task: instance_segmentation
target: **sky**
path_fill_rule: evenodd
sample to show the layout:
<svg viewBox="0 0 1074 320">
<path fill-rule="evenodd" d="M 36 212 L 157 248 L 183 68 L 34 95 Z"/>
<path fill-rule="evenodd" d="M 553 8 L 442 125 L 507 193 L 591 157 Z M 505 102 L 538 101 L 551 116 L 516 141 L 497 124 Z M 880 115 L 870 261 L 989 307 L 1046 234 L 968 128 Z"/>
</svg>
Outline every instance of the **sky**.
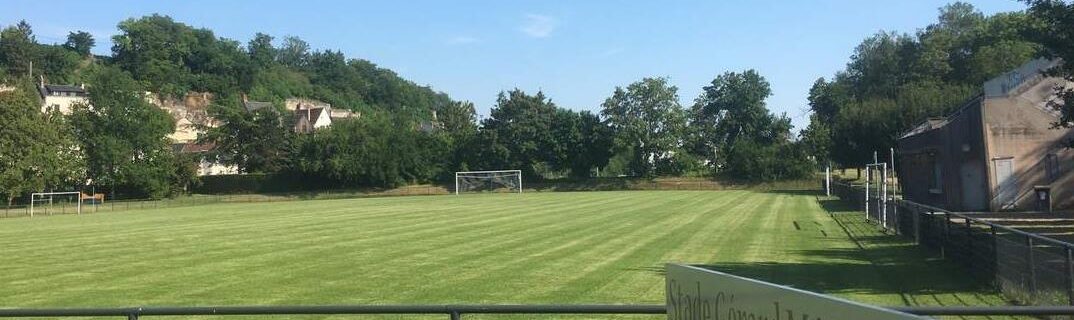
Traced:
<svg viewBox="0 0 1074 320">
<path fill-rule="evenodd" d="M 285 36 L 296 36 L 308 41 L 313 49 L 341 50 L 348 58 L 361 58 L 390 69 L 409 80 L 449 94 L 453 99 L 474 102 L 480 116 L 487 116 L 499 92 L 516 88 L 532 93 L 541 90 L 560 107 L 599 112 L 601 103 L 618 87 L 648 77 L 667 77 L 678 89 L 681 104 L 688 108 L 705 85 L 722 73 L 755 69 L 771 83 L 773 94 L 768 101 L 769 110 L 790 116 L 797 130 L 808 125 L 808 89 L 818 77 L 830 77 L 844 68 L 857 43 L 880 31 L 914 32 L 935 21 L 938 11 L 947 1 L 908 0 L 904 1 L 818 0 L 814 1 L 477 1 L 473 0 L 411 1 L 92 1 L 37 0 L 6 3 L 0 14 L 0 25 L 10 25 L 24 19 L 32 25 L 40 43 L 62 43 L 69 31 L 82 30 L 92 33 L 98 41 L 94 53 L 109 54 L 118 21 L 158 13 L 196 27 L 212 29 L 218 36 L 246 42 L 257 32 L 269 33 L 279 41 Z M 1025 9 L 1024 4 L 1011 0 L 968 1 L 986 14 Z"/>
</svg>

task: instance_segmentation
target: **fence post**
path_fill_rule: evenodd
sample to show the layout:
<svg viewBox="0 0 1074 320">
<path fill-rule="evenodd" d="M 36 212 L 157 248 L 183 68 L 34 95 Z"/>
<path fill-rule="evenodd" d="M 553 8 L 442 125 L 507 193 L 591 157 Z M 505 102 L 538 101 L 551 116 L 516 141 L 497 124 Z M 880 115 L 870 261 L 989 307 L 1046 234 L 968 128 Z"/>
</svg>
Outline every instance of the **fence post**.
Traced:
<svg viewBox="0 0 1074 320">
<path fill-rule="evenodd" d="M 910 210 L 912 215 L 913 231 L 914 240 L 916 245 L 921 245 L 921 222 L 920 222 L 923 211 L 920 211 L 919 208 L 914 207 Z"/>
<path fill-rule="evenodd" d="M 944 212 L 944 217 L 943 234 L 942 234 L 940 247 L 941 251 L 941 258 L 946 259 L 946 247 L 948 243 L 949 238 L 950 222 L 950 216 L 948 212 Z"/>
<path fill-rule="evenodd" d="M 1074 254 L 1072 254 L 1072 250 L 1069 246 L 1065 248 L 1066 257 L 1066 272 L 1065 272 L 1068 301 L 1070 305 L 1074 305 Z"/>
<path fill-rule="evenodd" d="M 967 257 L 965 258 L 965 262 L 969 265 L 973 265 L 972 261 L 974 256 L 973 254 L 974 244 L 972 240 L 972 228 L 971 221 L 968 217 L 964 217 L 966 229 L 966 248 L 967 252 L 966 253 Z"/>
<path fill-rule="evenodd" d="M 1026 237 L 1027 249 L 1027 264 L 1029 275 L 1030 296 L 1034 296 L 1037 290 L 1036 284 L 1035 263 L 1033 238 L 1027 235 Z"/>
<path fill-rule="evenodd" d="M 990 225 L 991 241 L 992 257 L 993 261 L 991 264 L 993 269 L 993 273 L 998 274 L 999 270 L 999 262 L 998 243 L 998 239 L 995 225 Z"/>
<path fill-rule="evenodd" d="M 450 314 L 450 319 L 453 320 L 461 320 L 461 315 L 457 310 L 453 310 Z"/>
</svg>

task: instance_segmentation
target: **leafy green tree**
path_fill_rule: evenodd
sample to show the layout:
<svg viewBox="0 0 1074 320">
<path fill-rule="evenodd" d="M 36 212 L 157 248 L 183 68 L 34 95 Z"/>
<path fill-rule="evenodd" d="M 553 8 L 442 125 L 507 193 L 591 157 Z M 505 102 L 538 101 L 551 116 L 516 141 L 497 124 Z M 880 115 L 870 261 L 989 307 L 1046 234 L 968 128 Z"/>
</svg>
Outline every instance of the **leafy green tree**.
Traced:
<svg viewBox="0 0 1074 320">
<path fill-rule="evenodd" d="M 709 86 L 704 87 L 691 110 L 693 126 L 699 126 L 700 140 L 703 146 L 697 154 L 717 167 L 724 162 L 726 156 L 730 154 L 739 139 L 749 139 L 762 144 L 773 144 L 779 139 L 785 138 L 785 132 L 774 132 L 773 120 L 764 102 L 771 94 L 770 84 L 753 69 L 741 73 L 727 72 L 715 78 Z"/>
<path fill-rule="evenodd" d="M 272 108 L 263 108 L 249 111 L 232 98 L 210 106 L 207 110 L 209 117 L 217 121 L 218 125 L 203 124 L 196 126 L 205 133 L 198 137 L 198 142 L 214 144 L 214 148 L 210 153 L 210 158 L 225 164 L 237 166 L 241 173 L 272 173 L 280 171 L 288 166 L 288 159 L 294 138 L 293 125 L 293 117 L 277 106 Z"/>
<path fill-rule="evenodd" d="M 35 63 L 35 73 L 44 74 L 48 81 L 54 83 L 64 83 L 73 84 L 76 79 L 76 75 L 81 57 L 76 53 L 60 46 L 48 45 L 41 45 L 36 48 L 38 52 L 37 56 L 41 57 L 41 63 Z"/>
<path fill-rule="evenodd" d="M 260 67 L 265 67 L 270 65 L 275 62 L 277 53 L 276 52 L 277 50 L 272 46 L 273 37 L 267 34 L 258 32 L 249 42 L 247 46 L 247 51 L 253 63 Z"/>
<path fill-rule="evenodd" d="M 144 88 L 127 73 L 114 67 L 103 67 L 92 76 L 93 85 L 89 90 L 88 105 L 75 105 L 70 117 L 73 130 L 86 157 L 88 176 L 94 183 L 106 188 L 114 187 L 112 191 L 134 196 L 163 197 L 179 191 L 174 189 L 176 182 L 175 170 L 176 162 L 167 136 L 175 130 L 175 122 L 168 113 L 146 102 Z"/>
<path fill-rule="evenodd" d="M 30 192 L 37 192 L 54 189 L 63 190 L 74 190 L 85 180 L 79 181 L 84 175 L 81 156 L 64 120 L 60 114 L 42 114 L 37 103 L 25 89 L 0 92 L 0 119 L 5 125 L 0 127 L 0 190 L 7 198 L 8 206 L 17 197 Z"/>
<path fill-rule="evenodd" d="M 567 109 L 559 108 L 555 113 L 553 130 L 554 138 L 554 159 L 550 161 L 551 167 L 561 170 L 569 170 L 570 176 L 577 178 L 587 178 L 593 176 L 593 170 L 605 167 L 610 159 L 613 141 L 610 128 L 597 116 L 587 111 L 577 112 Z"/>
<path fill-rule="evenodd" d="M 488 148 L 501 148 L 507 151 L 505 159 L 499 159 L 501 167 L 475 168 L 476 169 L 488 169 L 519 168 L 527 178 L 541 178 L 538 168 L 553 162 L 556 158 L 555 148 L 556 142 L 554 133 L 555 117 L 558 108 L 540 92 L 535 95 L 529 95 L 517 89 L 508 92 L 501 92 L 498 96 L 496 105 L 490 110 L 490 117 L 483 121 L 481 131 L 494 131 L 495 143 L 501 143 L 501 146 L 484 146 Z"/>
<path fill-rule="evenodd" d="M 1026 0 L 1030 7 L 1028 11 L 1031 16 L 1039 20 L 1040 24 L 1032 26 L 1025 31 L 1028 37 L 1042 44 L 1046 57 L 1062 59 L 1063 63 L 1051 70 L 1052 74 L 1062 77 L 1069 81 L 1074 81 L 1074 50 L 1074 26 L 1074 3 L 1069 3 L 1057 0 Z M 1053 107 L 1061 112 L 1061 116 L 1055 125 L 1059 127 L 1068 128 L 1074 127 L 1074 89 L 1069 88 L 1056 88 L 1056 91 L 1063 103 L 1053 103 Z"/>
<path fill-rule="evenodd" d="M 826 164 L 831 158 L 831 149 L 832 147 L 830 122 L 825 122 L 818 119 L 821 115 L 815 113 L 810 116 L 810 122 L 806 128 L 800 132 L 800 141 L 804 146 L 809 155 L 813 157 L 818 164 Z"/>
<path fill-rule="evenodd" d="M 238 42 L 226 39 L 217 38 L 212 32 L 206 29 L 196 29 L 184 24 L 176 22 L 168 16 L 152 15 L 136 19 L 128 19 L 119 24 L 120 34 L 113 37 L 113 61 L 119 67 L 130 72 L 135 79 L 148 83 L 149 89 L 155 92 L 172 96 L 180 96 L 191 90 L 212 92 L 223 94 L 249 88 L 252 82 L 253 72 L 248 56 L 242 51 Z"/>
<path fill-rule="evenodd" d="M 2 65 L 9 75 L 18 76 L 28 76 L 31 63 L 37 59 L 36 41 L 31 27 L 24 19 L 16 25 L 7 27 L 0 31 L 0 65 Z"/>
<path fill-rule="evenodd" d="M 616 146 L 620 150 L 631 150 L 629 169 L 634 174 L 647 177 L 671 172 L 661 172 L 656 169 L 661 167 L 670 168 L 666 163 L 674 161 L 673 155 L 682 150 L 684 128 L 686 124 L 685 113 L 678 100 L 677 88 L 668 84 L 666 78 L 646 78 L 631 84 L 625 88 L 617 87 L 612 96 L 606 99 L 602 106 L 602 114 L 613 131 Z"/>
<path fill-rule="evenodd" d="M 278 51 L 276 56 L 278 61 L 282 64 L 294 68 L 304 68 L 309 58 L 310 45 L 299 37 L 289 36 L 283 38 L 283 44 Z"/>
<path fill-rule="evenodd" d="M 345 187 L 362 186 L 393 187 L 408 183 L 429 181 L 441 173 L 446 150 L 433 135 L 422 132 L 411 126 L 400 123 L 385 114 L 377 113 L 359 120 L 347 119 L 333 123 L 331 127 L 298 137 L 291 171 L 311 180 L 322 181 L 330 186 Z"/>
<path fill-rule="evenodd" d="M 69 50 L 73 51 L 82 57 L 86 57 L 90 55 L 92 49 L 95 45 L 95 40 L 90 33 L 83 31 L 78 31 L 76 32 L 70 32 L 67 37 L 67 39 L 63 46 Z"/>
</svg>

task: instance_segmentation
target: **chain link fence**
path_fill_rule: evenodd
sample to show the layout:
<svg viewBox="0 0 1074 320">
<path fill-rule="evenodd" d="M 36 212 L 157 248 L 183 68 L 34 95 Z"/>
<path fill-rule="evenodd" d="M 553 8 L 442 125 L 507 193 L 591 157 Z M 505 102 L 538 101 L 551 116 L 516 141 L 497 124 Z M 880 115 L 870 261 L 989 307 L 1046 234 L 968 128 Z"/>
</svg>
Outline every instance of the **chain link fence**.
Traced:
<svg viewBox="0 0 1074 320">
<path fill-rule="evenodd" d="M 832 194 L 864 211 L 867 200 L 871 207 L 865 214 L 868 219 L 883 229 L 912 239 L 921 246 L 963 266 L 967 273 L 981 280 L 991 283 L 1007 297 L 1022 304 L 1033 305 L 1074 305 L 1074 244 L 989 221 L 1001 220 L 996 217 L 1007 217 L 1046 225 L 1057 219 L 1057 214 L 1015 213 L 959 213 L 895 198 L 881 199 L 866 196 L 864 189 L 860 186 L 839 182 L 832 182 Z"/>
</svg>

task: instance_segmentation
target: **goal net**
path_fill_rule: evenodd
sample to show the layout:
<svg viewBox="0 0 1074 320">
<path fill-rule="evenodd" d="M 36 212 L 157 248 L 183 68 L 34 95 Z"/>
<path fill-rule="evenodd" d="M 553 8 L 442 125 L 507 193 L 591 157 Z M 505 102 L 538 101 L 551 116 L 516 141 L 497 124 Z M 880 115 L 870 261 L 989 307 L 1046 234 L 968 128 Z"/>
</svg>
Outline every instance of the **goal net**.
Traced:
<svg viewBox="0 0 1074 320">
<path fill-rule="evenodd" d="M 72 192 L 52 192 L 32 193 L 30 197 L 30 202 L 29 213 L 31 217 L 37 214 L 59 214 L 70 213 L 81 214 L 82 200 L 81 192 L 74 191 Z"/>
<path fill-rule="evenodd" d="M 455 177 L 455 194 L 459 194 L 463 192 L 513 192 L 522 193 L 522 176 L 520 170 L 494 170 L 492 171 L 478 171 L 456 172 Z"/>
</svg>

